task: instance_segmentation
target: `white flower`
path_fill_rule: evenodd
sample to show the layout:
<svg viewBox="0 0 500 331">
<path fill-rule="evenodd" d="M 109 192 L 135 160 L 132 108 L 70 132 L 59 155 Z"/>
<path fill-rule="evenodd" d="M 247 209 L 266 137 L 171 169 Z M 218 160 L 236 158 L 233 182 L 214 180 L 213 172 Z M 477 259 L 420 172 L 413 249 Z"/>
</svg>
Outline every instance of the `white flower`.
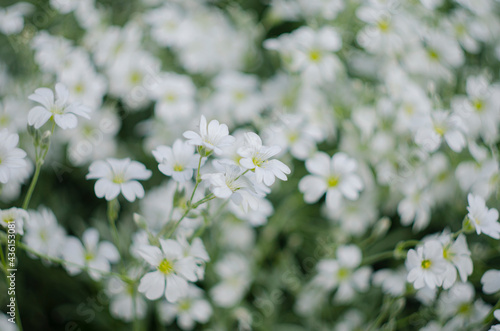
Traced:
<svg viewBox="0 0 500 331">
<path fill-rule="evenodd" d="M 146 245 L 139 249 L 139 253 L 148 263 L 157 270 L 148 273 L 141 278 L 138 291 L 145 294 L 148 299 L 155 300 L 164 295 L 169 302 L 176 302 L 181 298 L 186 296 L 188 289 L 188 281 L 193 282 L 199 280 L 196 273 L 197 265 L 195 258 L 190 256 L 184 256 L 182 247 L 177 241 L 170 239 L 164 240 L 160 238 L 161 249 L 157 247 Z"/>
<path fill-rule="evenodd" d="M 243 167 L 254 171 L 256 176 L 256 181 L 259 183 L 263 183 L 268 186 L 272 185 L 275 181 L 275 177 L 285 181 L 287 180 L 286 174 L 290 174 L 290 169 L 282 162 L 278 160 L 268 160 L 273 156 L 279 153 L 281 149 L 277 146 L 263 146 L 261 138 L 256 134 L 252 132 L 245 133 L 245 145 L 238 149 L 238 153 L 242 158 L 239 163 Z"/>
<path fill-rule="evenodd" d="M 63 129 L 67 129 L 76 127 L 78 121 L 76 115 L 89 119 L 90 119 L 89 113 L 90 109 L 78 103 L 68 103 L 69 95 L 68 89 L 61 83 L 55 84 L 56 100 L 54 100 L 54 95 L 53 91 L 47 88 L 37 88 L 34 93 L 27 98 L 41 104 L 43 106 L 36 106 L 29 111 L 28 118 L 28 123 L 38 129 L 50 119 L 53 119 L 57 125 Z"/>
<path fill-rule="evenodd" d="M 81 268 L 76 265 L 88 267 L 87 271 L 90 277 L 95 280 L 99 280 L 102 276 L 102 272 L 109 272 L 111 269 L 110 263 L 116 263 L 120 257 L 118 252 L 114 245 L 106 240 L 99 243 L 99 233 L 97 229 L 93 228 L 89 228 L 83 233 L 82 238 L 83 244 L 78 238 L 71 236 L 67 238 L 62 255 L 64 260 L 71 263 L 65 264 L 65 267 L 71 275 L 75 275 L 81 272 Z"/>
<path fill-rule="evenodd" d="M 397 297 L 403 295 L 406 291 L 406 281 L 407 273 L 404 268 L 398 268 L 397 270 L 383 269 L 379 270 L 373 274 L 373 283 L 382 287 L 383 292 L 391 295 Z"/>
<path fill-rule="evenodd" d="M 61 256 L 62 251 L 66 238 L 65 230 L 59 225 L 53 212 L 45 207 L 40 207 L 38 211 L 29 211 L 29 217 L 25 225 L 25 234 L 23 238 L 23 242 L 36 252 L 52 257 L 57 257 Z"/>
<path fill-rule="evenodd" d="M 136 316 L 139 320 L 145 317 L 147 310 L 147 304 L 142 295 L 135 293 L 134 284 L 128 283 L 113 275 L 106 284 L 106 293 L 110 299 L 109 307 L 111 315 L 116 318 L 119 318 L 127 322 L 132 321 Z M 131 278 L 133 279 L 138 276 L 137 273 L 140 269 L 131 269 L 128 273 Z"/>
<path fill-rule="evenodd" d="M 421 127 L 416 131 L 415 142 L 429 152 L 433 152 L 438 149 L 442 142 L 443 138 L 451 149 L 456 152 L 460 152 L 466 145 L 466 140 L 464 135 L 465 127 L 463 121 L 457 115 L 451 115 L 444 111 L 435 111 L 426 117 Z"/>
<path fill-rule="evenodd" d="M 27 164 L 24 159 L 26 156 L 26 152 L 16 147 L 19 141 L 19 136 L 16 134 L 9 134 L 8 129 L 4 129 L 0 131 L 0 183 L 6 184 L 13 175 L 17 172 L 22 171 Z"/>
<path fill-rule="evenodd" d="M 493 270 L 493 269 L 485 272 L 482 277 L 481 280 L 483 292 L 487 294 L 493 294 L 499 291 L 500 291 L 500 270 Z"/>
<path fill-rule="evenodd" d="M 306 161 L 306 168 L 312 175 L 305 176 L 299 183 L 299 189 L 304 195 L 304 200 L 308 203 L 313 203 L 317 201 L 326 193 L 326 204 L 328 208 L 335 209 L 339 207 L 341 202 L 342 196 L 350 200 L 356 200 L 359 196 L 359 191 L 363 189 L 363 184 L 360 177 L 354 173 L 357 167 L 356 161 L 342 152 L 337 153 L 330 158 L 326 153 L 318 152 L 311 158 Z"/>
<path fill-rule="evenodd" d="M 371 268 L 367 266 L 360 267 L 362 256 L 361 250 L 356 245 L 347 245 L 339 247 L 336 254 L 338 258 L 334 259 L 322 260 L 317 264 L 318 274 L 313 280 L 313 283 L 319 285 L 328 290 L 338 288 L 334 298 L 337 301 L 349 301 L 355 296 L 356 292 L 365 292 L 369 287 L 369 281 L 371 273 Z"/>
<path fill-rule="evenodd" d="M 187 291 L 187 295 L 174 304 L 163 301 L 158 307 L 158 312 L 162 322 L 168 325 L 172 323 L 173 319 L 177 316 L 177 323 L 182 330 L 190 330 L 194 328 L 196 322 L 201 323 L 206 323 L 210 318 L 213 312 L 212 308 L 207 300 L 203 299 L 203 291 L 194 285 L 190 284 Z"/>
<path fill-rule="evenodd" d="M 22 31 L 24 27 L 24 20 L 23 16 L 27 15 L 33 10 L 33 6 L 31 4 L 24 2 L 18 2 L 8 7 L 0 8 L 0 32 L 6 35 L 16 34 Z"/>
<path fill-rule="evenodd" d="M 194 146 L 186 142 L 183 142 L 179 139 L 174 142 L 173 147 L 159 146 L 156 150 L 152 151 L 153 154 L 159 164 L 158 169 L 164 174 L 173 178 L 176 182 L 182 183 L 191 179 L 192 178 L 194 169 L 197 169 L 199 157 L 194 154 Z"/>
<path fill-rule="evenodd" d="M 471 283 L 457 283 L 448 291 L 442 293 L 439 299 L 437 308 L 439 315 L 445 319 L 452 318 L 445 324 L 445 329 L 450 330 L 464 330 L 466 327 L 482 321 L 488 314 L 491 307 L 483 302 L 481 299 L 474 301 L 475 292 L 474 287 Z"/>
<path fill-rule="evenodd" d="M 151 87 L 151 91 L 152 97 L 156 100 L 155 109 L 155 115 L 167 123 L 174 123 L 178 120 L 188 118 L 192 115 L 195 106 L 194 97 L 196 89 L 189 76 L 178 75 L 171 73 L 167 73 L 161 75 L 158 79 L 158 83 Z"/>
<path fill-rule="evenodd" d="M 222 152 L 221 146 L 222 147 L 228 146 L 234 143 L 235 138 L 229 134 L 228 128 L 226 124 L 221 124 L 216 120 L 211 120 L 207 127 L 207 120 L 202 114 L 200 122 L 200 134 L 193 131 L 188 131 L 184 132 L 183 136 L 188 139 L 188 143 L 193 145 L 205 147 L 209 151 L 213 150 L 216 154 L 220 155 Z"/>
<path fill-rule="evenodd" d="M 229 253 L 219 260 L 215 266 L 215 272 L 223 279 L 210 290 L 210 295 L 216 305 L 226 308 L 236 305 L 243 297 L 251 283 L 251 273 L 248 259 L 246 257 L 236 253 Z"/>
<path fill-rule="evenodd" d="M 406 266 L 409 271 L 407 281 L 413 283 L 414 289 L 420 289 L 426 286 L 432 289 L 441 285 L 441 278 L 446 269 L 446 265 L 443 258 L 443 250 L 441 245 L 436 239 L 425 243 L 423 247 L 422 246 L 418 247 L 416 251 L 414 249 L 410 249 L 407 255 Z"/>
<path fill-rule="evenodd" d="M 13 207 L 9 209 L 4 210 L 0 210 L 0 225 L 5 228 L 9 228 L 13 227 L 15 229 L 15 233 L 22 235 L 24 234 L 24 224 L 26 220 L 27 220 L 29 216 L 27 212 L 23 209 Z"/>
<path fill-rule="evenodd" d="M 467 277 L 471 275 L 473 270 L 473 265 L 471 257 L 471 253 L 468 248 L 466 238 L 463 234 L 460 234 L 454 242 L 453 242 L 450 234 L 446 234 L 439 237 L 439 239 L 443 246 L 443 255 L 446 265 L 446 269 L 443 275 L 443 283 L 442 285 L 444 289 L 449 289 L 455 282 L 457 278 L 457 269 L 462 282 L 467 282 Z"/>
<path fill-rule="evenodd" d="M 116 198 L 121 192 L 128 201 L 133 202 L 137 198 L 143 198 L 145 193 L 143 186 L 136 180 L 146 180 L 150 178 L 152 174 L 151 170 L 147 170 L 143 164 L 136 161 L 132 161 L 128 158 L 119 160 L 114 158 L 110 158 L 104 161 L 94 161 L 89 168 L 89 174 L 85 177 L 88 179 L 98 179 L 95 185 L 95 190 L 96 196 L 100 198 L 105 197 L 106 200 L 110 201 Z"/>
<path fill-rule="evenodd" d="M 468 199 L 469 206 L 467 207 L 468 213 L 467 217 L 471 225 L 475 228 L 478 235 L 483 233 L 495 239 L 500 239 L 500 224 L 498 221 L 499 215 L 498 210 L 494 208 L 488 209 L 483 198 L 477 195 L 469 194 Z"/>
<path fill-rule="evenodd" d="M 234 165 L 221 163 L 217 162 L 213 162 L 214 168 L 221 172 L 206 174 L 202 175 L 202 179 L 208 182 L 210 186 L 210 189 L 215 196 L 222 199 L 226 199 L 230 198 L 237 205 L 243 204 L 244 208 L 248 209 L 248 205 L 253 209 L 257 209 L 257 193 L 252 182 L 247 176 L 243 175 L 243 170 L 239 167 Z"/>
</svg>

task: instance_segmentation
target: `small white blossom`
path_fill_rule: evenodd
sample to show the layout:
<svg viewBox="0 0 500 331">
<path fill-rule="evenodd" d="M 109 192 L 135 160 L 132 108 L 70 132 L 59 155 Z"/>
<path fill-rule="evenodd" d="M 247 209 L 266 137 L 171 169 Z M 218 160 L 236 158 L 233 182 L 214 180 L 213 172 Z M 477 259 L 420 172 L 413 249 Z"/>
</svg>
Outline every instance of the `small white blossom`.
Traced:
<svg viewBox="0 0 500 331">
<path fill-rule="evenodd" d="M 95 185 L 95 192 L 97 197 L 101 198 L 105 197 L 106 200 L 110 201 L 116 198 L 121 192 L 128 201 L 133 202 L 137 198 L 143 198 L 145 193 L 143 186 L 136 180 L 146 180 L 150 178 L 152 174 L 151 170 L 147 170 L 143 164 L 136 161 L 132 161 L 128 158 L 119 160 L 114 158 L 110 158 L 104 161 L 94 161 L 89 168 L 89 174 L 85 177 L 88 179 L 98 179 Z"/>
<path fill-rule="evenodd" d="M 175 317 L 177 317 L 177 323 L 182 330 L 192 330 L 197 322 L 202 324 L 207 322 L 210 318 L 213 312 L 212 308 L 207 300 L 203 299 L 203 291 L 194 285 L 189 285 L 187 295 L 175 303 L 170 303 L 165 301 L 161 302 L 158 308 L 159 315 L 162 321 L 167 325 L 171 324 Z"/>
<path fill-rule="evenodd" d="M 349 301 L 355 296 L 356 292 L 365 292 L 369 287 L 369 281 L 372 270 L 369 266 L 360 266 L 362 259 L 362 254 L 360 249 L 354 245 L 348 245 L 339 247 L 336 254 L 338 258 L 321 260 L 317 265 L 318 275 L 313 279 L 313 283 L 322 287 L 328 290 L 339 288 L 335 295 L 334 300 L 342 302 Z"/>
<path fill-rule="evenodd" d="M 432 289 L 442 284 L 441 278 L 446 269 L 445 262 L 443 258 L 443 250 L 441 245 L 436 239 L 425 243 L 423 247 L 422 246 L 418 247 L 416 251 L 414 249 L 410 249 L 407 255 L 406 266 L 409 271 L 407 281 L 413 283 L 414 289 L 420 289 L 426 286 Z"/>
<path fill-rule="evenodd" d="M 478 235 L 483 233 L 495 239 L 500 239 L 500 224 L 498 221 L 499 215 L 498 210 L 494 208 L 488 209 L 483 198 L 472 194 L 468 194 L 468 200 L 469 206 L 467 207 L 468 213 L 467 217 L 470 223 L 475 229 Z"/>
<path fill-rule="evenodd" d="M 188 131 L 184 132 L 183 136 L 188 139 L 188 143 L 197 146 L 201 146 L 205 148 L 209 151 L 213 150 L 216 154 L 220 155 L 222 151 L 221 147 L 230 146 L 235 140 L 233 136 L 229 135 L 229 131 L 226 124 L 220 124 L 217 120 L 213 120 L 207 125 L 206 119 L 202 114 L 200 122 L 200 132 L 199 134 L 193 131 Z"/>
<path fill-rule="evenodd" d="M 71 275 L 75 275 L 81 272 L 83 266 L 88 267 L 87 271 L 90 277 L 95 280 L 101 279 L 103 272 L 109 272 L 111 268 L 110 264 L 118 261 L 120 257 L 116 248 L 111 242 L 105 241 L 99 242 L 99 233 L 97 229 L 93 228 L 89 228 L 82 234 L 82 243 L 78 238 L 71 236 L 67 238 L 62 253 L 63 259 L 68 262 L 65 267 Z"/>
<path fill-rule="evenodd" d="M 58 223 L 54 213 L 50 210 L 44 207 L 40 207 L 38 211 L 29 211 L 29 217 L 25 225 L 25 234 L 23 238 L 23 242 L 36 252 L 51 257 L 60 257 L 62 252 L 66 238 L 66 231 Z"/>
<path fill-rule="evenodd" d="M 330 158 L 326 153 L 318 152 L 311 158 L 306 161 L 306 168 L 311 174 L 304 177 L 299 183 L 299 190 L 304 193 L 304 200 L 308 203 L 313 203 L 317 201 L 326 193 L 326 204 L 329 209 L 337 209 L 340 205 L 343 196 L 351 201 L 359 198 L 359 191 L 363 189 L 363 183 L 358 175 L 354 173 L 357 167 L 356 161 L 342 152 L 337 153 Z"/>
<path fill-rule="evenodd" d="M 26 152 L 21 149 L 17 147 L 19 140 L 19 136 L 16 134 L 10 134 L 7 129 L 2 129 L 0 132 L 0 183 L 5 184 L 8 182 L 11 177 L 15 177 L 16 173 L 21 171 L 25 168 L 27 164 L 24 159 L 26 156 Z"/>
<path fill-rule="evenodd" d="M 15 229 L 15 233 L 22 235 L 24 234 L 24 224 L 29 216 L 27 212 L 23 209 L 13 207 L 9 209 L 4 210 L 0 210 L 0 225 L 5 228 L 9 228 L 13 227 Z"/>
<path fill-rule="evenodd" d="M 28 123 L 38 129 L 50 119 L 53 119 L 57 125 L 63 129 L 76 128 L 78 120 L 76 115 L 89 119 L 90 119 L 89 113 L 90 109 L 76 102 L 69 103 L 69 91 L 63 84 L 58 83 L 55 85 L 56 97 L 55 101 L 53 91 L 47 88 L 39 88 L 35 90 L 35 93 L 29 96 L 30 100 L 40 103 L 42 106 L 36 106 L 29 111 L 28 118 Z"/>
<path fill-rule="evenodd" d="M 243 158 L 240 161 L 241 166 L 247 169 L 253 170 L 255 172 L 257 183 L 263 183 L 268 186 L 272 185 L 275 181 L 275 177 L 285 181 L 287 180 L 286 174 L 290 174 L 290 169 L 283 162 L 274 159 L 270 160 L 269 159 L 279 153 L 281 149 L 277 146 L 263 146 L 261 138 L 256 134 L 252 132 L 245 133 L 245 145 L 238 150 L 238 154 Z"/>
<path fill-rule="evenodd" d="M 141 278 L 138 291 L 145 294 L 146 298 L 154 301 L 164 295 L 169 302 L 176 302 L 181 298 L 186 296 L 188 289 L 188 281 L 193 282 L 199 280 L 196 273 L 197 267 L 196 259 L 191 256 L 185 256 L 182 247 L 177 241 L 170 239 L 165 240 L 160 239 L 161 249 L 157 247 L 146 245 L 139 249 L 139 253 L 144 260 L 157 270 L 148 273 Z"/>
<path fill-rule="evenodd" d="M 497 292 L 500 291 L 500 270 L 493 270 L 493 269 L 485 272 L 482 277 L 481 280 L 483 292 L 487 294 L 492 294 Z"/>
<path fill-rule="evenodd" d="M 161 146 L 157 147 L 157 149 L 152 152 L 154 156 L 159 164 L 158 168 L 164 175 L 171 176 L 177 182 L 182 183 L 191 179 L 192 178 L 194 169 L 197 169 L 199 157 L 194 154 L 194 146 L 186 142 L 183 142 L 179 139 L 174 142 L 173 147 Z"/>
</svg>

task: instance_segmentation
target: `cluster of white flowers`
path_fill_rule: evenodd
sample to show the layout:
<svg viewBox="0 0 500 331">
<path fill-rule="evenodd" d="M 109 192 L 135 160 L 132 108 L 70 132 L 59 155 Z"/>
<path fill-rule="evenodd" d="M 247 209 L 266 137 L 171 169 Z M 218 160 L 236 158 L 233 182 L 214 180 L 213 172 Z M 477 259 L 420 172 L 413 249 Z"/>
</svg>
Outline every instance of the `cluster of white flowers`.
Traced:
<svg viewBox="0 0 500 331">
<path fill-rule="evenodd" d="M 500 330 L 493 317 L 500 319 L 500 268 L 498 264 L 500 168 L 500 2 L 495 0 L 353 0 L 185 1 L 132 0 L 128 9 L 114 0 L 51 1 L 36 6 L 22 2 L 0 8 L 0 35 L 6 47 L 0 54 L 0 271 L 7 272 L 7 236 L 14 223 L 17 247 L 49 268 L 59 265 L 81 282 L 96 282 L 109 300 L 109 314 L 139 329 L 154 322 L 191 331 L 200 323 L 213 330 L 287 329 L 308 330 L 400 329 L 439 330 Z M 0 330 L 12 325 L 0 314 Z"/>
</svg>

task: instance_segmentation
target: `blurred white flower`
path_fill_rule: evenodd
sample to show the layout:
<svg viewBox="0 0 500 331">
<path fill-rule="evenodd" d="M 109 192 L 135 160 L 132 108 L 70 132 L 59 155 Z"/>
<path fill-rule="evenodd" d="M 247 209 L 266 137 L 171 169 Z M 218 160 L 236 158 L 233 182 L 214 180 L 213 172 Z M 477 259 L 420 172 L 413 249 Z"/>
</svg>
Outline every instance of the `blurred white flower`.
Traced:
<svg viewBox="0 0 500 331">
<path fill-rule="evenodd" d="M 95 192 L 97 197 L 104 198 L 109 201 L 115 199 L 121 192 L 128 201 L 132 202 L 139 198 L 143 198 L 145 194 L 144 189 L 138 180 L 146 180 L 150 178 L 152 174 L 151 170 L 147 170 L 143 164 L 136 161 L 132 161 L 128 158 L 119 160 L 119 159 L 110 158 L 104 161 L 94 161 L 90 166 L 86 179 L 98 179 L 95 185 Z"/>
<path fill-rule="evenodd" d="M 362 254 L 360 249 L 355 245 L 345 245 L 338 248 L 336 254 L 336 259 L 320 260 L 317 266 L 318 274 L 313 280 L 313 284 L 323 287 L 327 290 L 338 289 L 333 300 L 340 302 L 347 302 L 352 300 L 357 292 L 365 292 L 369 287 L 369 282 L 372 271 L 370 266 L 360 266 L 362 259 Z"/>
<path fill-rule="evenodd" d="M 208 151 L 212 151 L 213 150 L 216 154 L 220 155 L 222 152 L 221 146 L 222 147 L 228 146 L 234 143 L 235 138 L 229 134 L 228 128 L 226 124 L 221 124 L 216 120 L 212 120 L 207 126 L 207 120 L 202 114 L 200 121 L 200 132 L 199 134 L 193 131 L 188 131 L 184 132 L 183 136 L 187 139 L 189 144 L 197 146 L 201 146 Z"/>
<path fill-rule="evenodd" d="M 66 239 L 66 231 L 59 225 L 53 212 L 45 207 L 39 207 L 38 211 L 29 211 L 29 217 L 25 225 L 25 234 L 23 238 L 24 243 L 36 252 L 51 257 L 59 257 L 61 256 Z"/>
<path fill-rule="evenodd" d="M 0 8 L 0 32 L 6 35 L 16 34 L 22 31 L 24 27 L 24 16 L 32 12 L 33 8 L 31 4 L 24 2 L 18 2 L 8 7 Z"/>
<path fill-rule="evenodd" d="M 469 193 L 468 198 L 468 202 L 469 206 L 467 208 L 468 212 L 467 217 L 470 223 L 475 229 L 478 235 L 483 233 L 495 239 L 500 239 L 500 224 L 498 221 L 499 215 L 498 210 L 494 208 L 488 209 L 483 198 Z"/>
<path fill-rule="evenodd" d="M 491 270 L 486 271 L 481 278 L 482 288 L 483 292 L 487 294 L 493 294 L 499 291 L 500 291 L 500 270 L 495 270 L 491 269 Z"/>
<path fill-rule="evenodd" d="M 161 249 L 154 246 L 145 245 L 139 249 L 139 253 L 146 262 L 157 269 L 146 274 L 141 278 L 138 291 L 145 294 L 148 299 L 155 300 L 163 296 L 170 302 L 176 302 L 180 299 L 186 296 L 188 289 L 188 281 L 193 282 L 199 280 L 196 273 L 197 265 L 195 258 L 191 256 L 185 256 L 181 246 L 177 241 L 170 239 L 165 240 L 160 239 Z"/>
<path fill-rule="evenodd" d="M 276 159 L 268 160 L 272 157 L 279 153 L 281 149 L 277 146 L 263 146 L 261 138 L 256 134 L 252 132 L 245 133 L 245 146 L 238 148 L 238 153 L 241 157 L 240 164 L 243 168 L 255 171 L 257 183 L 263 183 L 268 186 L 272 185 L 275 181 L 276 177 L 284 181 L 287 180 L 286 174 L 290 174 L 291 170 L 282 162 Z"/>
<path fill-rule="evenodd" d="M 433 152 L 438 149 L 442 142 L 443 138 L 451 149 L 456 152 L 460 152 L 465 147 L 466 143 L 464 132 L 466 128 L 462 120 L 457 116 L 444 111 L 435 111 L 427 116 L 416 133 L 415 138 L 415 142 L 428 152 Z"/>
<path fill-rule="evenodd" d="M 299 189 L 304 195 L 304 200 L 308 203 L 313 203 L 317 201 L 326 193 L 326 204 L 329 209 L 336 209 L 339 207 L 343 197 L 353 201 L 359 198 L 359 191 L 363 189 L 363 183 L 360 178 L 355 172 L 357 168 L 357 162 L 342 152 L 337 153 L 330 158 L 325 152 L 318 152 L 311 158 L 306 161 L 306 168 L 311 174 L 304 177 L 299 183 Z"/>
<path fill-rule="evenodd" d="M 24 225 L 29 217 L 28 212 L 23 209 L 13 207 L 13 208 L 2 210 L 0 210 L 0 225 L 5 228 L 14 227 L 15 233 L 22 235 L 24 234 Z"/>
<path fill-rule="evenodd" d="M 127 322 L 131 321 L 136 317 L 140 319 L 144 318 L 147 312 L 147 304 L 142 295 L 136 293 L 135 285 L 125 282 L 121 279 L 113 275 L 106 284 L 106 288 L 105 290 L 110 299 L 109 307 L 111 315 L 117 318 L 119 318 Z M 137 276 L 139 269 L 129 269 L 128 275 L 132 278 L 138 277 Z"/>
<path fill-rule="evenodd" d="M 237 304 L 243 297 L 251 283 L 251 273 L 248 259 L 246 257 L 236 253 L 229 253 L 222 257 L 215 265 L 215 272 L 221 277 L 221 281 L 214 286 L 210 291 L 210 295 L 215 304 L 221 307 L 228 308 Z"/>
<path fill-rule="evenodd" d="M 442 246 L 437 240 L 430 240 L 422 246 L 418 246 L 416 250 L 412 249 L 409 250 L 407 255 L 406 266 L 409 272 L 408 274 L 407 281 L 413 283 L 414 289 L 420 289 L 426 286 L 432 289 L 442 284 L 442 275 L 446 270 L 445 260 L 443 258 L 443 251 Z"/>
<path fill-rule="evenodd" d="M 72 275 L 80 274 L 83 266 L 88 267 L 86 270 L 91 278 L 97 281 L 101 279 L 103 275 L 111 270 L 111 263 L 116 263 L 120 258 L 118 251 L 114 245 L 108 241 L 103 241 L 99 242 L 99 233 L 97 229 L 93 228 L 89 228 L 82 234 L 82 241 L 75 237 L 69 236 L 66 240 L 62 254 L 63 259 L 68 262 L 65 265 L 66 270 Z"/>
<path fill-rule="evenodd" d="M 22 173 L 27 164 L 25 159 L 26 155 L 25 151 L 17 147 L 19 141 L 19 137 L 16 133 L 10 134 L 7 129 L 2 129 L 0 132 L 0 183 L 5 184 L 13 177 L 16 177 L 16 173 Z"/>
<path fill-rule="evenodd" d="M 89 119 L 90 119 L 89 113 L 90 109 L 76 102 L 70 103 L 69 100 L 69 92 L 66 86 L 61 83 L 55 84 L 56 98 L 55 100 L 53 91 L 47 88 L 40 88 L 36 89 L 34 94 L 30 95 L 28 98 L 33 101 L 40 103 L 43 106 L 36 106 L 29 111 L 28 118 L 28 124 L 33 125 L 37 129 L 46 123 L 49 119 L 53 119 L 57 125 L 63 129 L 68 129 L 76 127 L 78 122 L 76 115 Z"/>
<path fill-rule="evenodd" d="M 177 182 L 182 183 L 190 180 L 193 176 L 194 169 L 197 169 L 200 156 L 194 154 L 195 150 L 193 145 L 178 139 L 174 143 L 172 147 L 162 146 L 158 146 L 157 149 L 152 151 L 152 153 L 159 164 L 158 167 L 162 173 L 173 178 Z"/>
<path fill-rule="evenodd" d="M 158 305 L 158 312 L 161 320 L 165 325 L 170 325 L 177 316 L 177 323 L 182 330 L 192 330 L 197 322 L 202 324 L 208 322 L 213 312 L 213 310 L 209 302 L 203 298 L 203 291 L 194 285 L 190 284 L 185 297 L 180 298 L 178 302 L 174 303 L 163 301 Z"/>
</svg>

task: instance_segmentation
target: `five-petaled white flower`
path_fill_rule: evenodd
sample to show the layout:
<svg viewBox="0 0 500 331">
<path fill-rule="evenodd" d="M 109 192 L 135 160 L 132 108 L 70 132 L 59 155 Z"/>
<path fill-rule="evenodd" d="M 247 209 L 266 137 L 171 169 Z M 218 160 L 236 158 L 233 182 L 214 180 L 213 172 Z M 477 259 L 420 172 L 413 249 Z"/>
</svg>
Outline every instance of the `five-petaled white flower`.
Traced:
<svg viewBox="0 0 500 331">
<path fill-rule="evenodd" d="M 85 177 L 88 179 L 98 179 L 95 185 L 95 192 L 98 198 L 104 197 L 109 201 L 115 199 L 121 192 L 128 201 L 133 202 L 137 198 L 143 198 L 145 194 L 144 187 L 136 180 L 146 180 L 150 178 L 153 173 L 149 170 L 141 163 L 136 161 L 132 161 L 128 158 L 119 160 L 119 159 L 110 158 L 104 161 L 99 160 L 92 163 L 89 168 L 89 174 Z"/>
<path fill-rule="evenodd" d="M 467 216 L 470 223 L 475 229 L 478 235 L 479 234 L 483 233 L 495 239 L 500 239 L 500 223 L 498 222 L 499 214 L 497 209 L 488 209 L 483 198 L 472 194 L 468 194 L 468 201 L 469 205 L 467 208 L 468 212 L 469 212 Z"/>
<path fill-rule="evenodd" d="M 21 149 L 16 147 L 19 141 L 19 136 L 16 134 L 9 134 L 8 129 L 4 129 L 0 131 L 0 183 L 5 184 L 8 182 L 11 176 L 12 172 L 23 168 L 27 165 L 24 159 L 26 156 L 26 152 Z"/>
<path fill-rule="evenodd" d="M 164 240 L 160 239 L 161 249 L 155 246 L 145 245 L 139 249 L 139 253 L 149 264 L 157 270 L 148 273 L 142 277 L 138 288 L 139 292 L 144 293 L 147 298 L 151 300 L 159 299 L 163 294 L 169 302 L 176 302 L 178 299 L 186 296 L 188 289 L 188 281 L 193 282 L 197 281 L 198 277 L 196 271 L 198 267 L 195 257 L 189 256 L 185 256 L 182 246 L 176 241 L 171 239 Z"/>
<path fill-rule="evenodd" d="M 199 157 L 194 154 L 194 146 L 186 142 L 183 142 L 179 139 L 174 142 L 173 147 L 161 146 L 157 147 L 157 149 L 152 152 L 154 156 L 159 164 L 158 169 L 164 174 L 173 178 L 176 182 L 182 183 L 191 179 L 193 175 L 193 170 L 197 168 L 199 159 Z"/>
<path fill-rule="evenodd" d="M 342 152 L 337 153 L 330 158 L 326 153 L 318 152 L 311 158 L 306 161 L 306 168 L 312 175 L 305 176 L 299 183 L 299 190 L 304 193 L 304 200 L 308 203 L 313 203 L 319 200 L 326 191 L 326 204 L 329 209 L 337 209 L 340 205 L 342 196 L 350 200 L 356 200 L 359 196 L 359 191 L 363 189 L 363 183 L 358 175 L 354 173 L 357 167 L 356 161 Z"/>
<path fill-rule="evenodd" d="M 110 271 L 111 269 L 110 263 L 114 263 L 118 261 L 120 257 L 117 249 L 110 241 L 103 241 L 99 243 L 99 233 L 97 229 L 93 228 L 89 228 L 83 233 L 82 238 L 83 244 L 78 238 L 71 236 L 67 238 L 62 254 L 64 260 L 68 262 L 65 267 L 71 275 L 75 275 L 81 272 L 81 266 L 85 266 L 88 267 L 88 273 L 91 278 L 98 281 L 102 276 L 102 274 Z"/>
<path fill-rule="evenodd" d="M 62 83 L 58 83 L 55 85 L 56 97 L 55 101 L 53 91 L 47 88 L 37 88 L 34 93 L 27 98 L 41 104 L 43 106 L 36 106 L 29 111 L 28 118 L 28 123 L 38 129 L 50 119 L 52 118 L 58 126 L 64 129 L 76 128 L 78 121 L 76 115 L 89 119 L 90 119 L 89 113 L 90 109 L 77 102 L 69 103 L 69 91 Z"/>
<path fill-rule="evenodd" d="M 238 148 L 238 153 L 242 158 L 239 163 L 243 167 L 254 171 L 256 176 L 256 181 L 259 183 L 263 183 L 268 186 L 272 185 L 275 181 L 275 177 L 285 181 L 287 180 L 286 174 L 290 174 L 291 170 L 283 162 L 274 159 L 268 160 L 273 156 L 277 154 L 282 150 L 279 146 L 263 146 L 261 138 L 256 134 L 252 132 L 245 133 L 245 146 Z"/>
<path fill-rule="evenodd" d="M 221 147 L 229 146 L 234 142 L 235 138 L 229 134 L 228 128 L 226 124 L 221 124 L 216 120 L 212 120 L 207 126 L 207 120 L 202 114 L 200 122 L 200 132 L 199 134 L 193 131 L 188 131 L 184 132 L 183 136 L 188 139 L 188 143 L 193 145 L 205 147 L 208 152 L 213 150 L 216 154 L 220 155 L 222 151 Z"/>
<path fill-rule="evenodd" d="M 407 282 L 412 282 L 415 289 L 420 289 L 426 286 L 432 289 L 442 284 L 442 278 L 443 274 L 446 270 L 446 264 L 443 255 L 442 245 L 437 240 L 430 240 L 422 246 L 418 247 L 416 251 L 414 249 L 410 249 L 407 255 L 406 266 L 409 271 L 407 278 Z"/>
</svg>

